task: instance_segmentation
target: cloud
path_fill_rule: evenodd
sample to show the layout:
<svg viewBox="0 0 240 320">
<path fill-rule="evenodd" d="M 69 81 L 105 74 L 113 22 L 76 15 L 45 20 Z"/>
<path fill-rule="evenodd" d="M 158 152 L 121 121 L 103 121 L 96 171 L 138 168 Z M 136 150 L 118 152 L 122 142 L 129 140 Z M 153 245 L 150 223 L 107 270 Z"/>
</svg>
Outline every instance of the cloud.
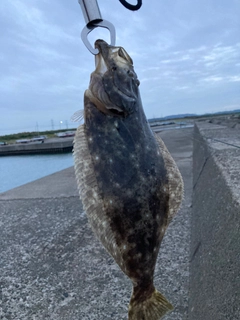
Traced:
<svg viewBox="0 0 240 320">
<path fill-rule="evenodd" d="M 188 86 L 177 86 L 176 85 L 175 90 L 188 90 L 191 88 Z"/>
<path fill-rule="evenodd" d="M 229 81 L 232 82 L 240 82 L 240 74 L 236 76 L 232 76 L 228 77 Z"/>
<path fill-rule="evenodd" d="M 140 11 L 134 12 L 125 9 L 118 1 L 107 0 L 99 1 L 99 5 L 103 18 L 113 23 L 117 33 L 117 45 L 123 46 L 133 59 L 136 72 L 141 83 L 140 90 L 147 117 L 162 115 L 192 112 L 204 113 L 210 108 L 220 108 L 237 104 L 240 100 L 239 86 L 240 76 L 240 38 L 239 34 L 240 22 L 238 13 L 240 8 L 239 2 L 235 1 L 230 5 L 222 1 L 205 0 L 198 2 L 169 0 L 164 2 L 144 3 Z M 0 55 L 0 108 L 3 115 L 0 119 L 0 133 L 9 128 L 9 123 L 3 120 L 14 114 L 18 120 L 10 122 L 18 127 L 19 121 L 27 127 L 32 127 L 37 120 L 43 128 L 45 117 L 46 125 L 51 126 L 49 118 L 55 121 L 69 119 L 73 112 L 82 108 L 83 94 L 88 85 L 91 73 L 95 67 L 94 58 L 85 47 L 80 38 L 80 33 L 85 24 L 78 1 L 16 0 L 0 1 L 0 26 L 2 31 L 0 41 L 1 50 Z M 89 35 L 89 39 L 92 44 L 98 37 L 109 41 L 109 30 L 98 28 Z"/>
<path fill-rule="evenodd" d="M 212 83 L 229 82 L 237 82 L 239 79 L 239 71 L 235 68 L 235 64 L 240 60 L 240 47 L 238 42 L 234 45 L 230 46 L 225 46 L 221 44 L 210 46 L 202 46 L 185 50 L 176 51 L 172 53 L 168 53 L 168 57 L 166 60 L 164 54 L 162 54 L 162 59 L 160 58 L 156 66 L 151 66 L 143 69 L 144 74 L 149 74 L 149 77 L 144 77 L 142 81 L 159 81 L 163 82 L 167 85 L 172 86 L 176 85 L 176 88 L 182 87 L 190 89 L 196 86 Z M 184 83 L 185 85 L 179 87 L 179 83 Z"/>
<path fill-rule="evenodd" d="M 211 76 L 207 77 L 201 80 L 207 82 L 211 82 L 215 83 L 216 82 L 223 81 L 223 77 L 215 76 Z"/>
<path fill-rule="evenodd" d="M 32 41 L 36 43 L 40 41 L 46 43 L 55 43 L 61 41 L 68 41 L 72 42 L 76 40 L 76 38 L 70 34 L 66 33 L 63 28 L 58 25 L 53 24 L 47 21 L 47 17 L 46 12 L 41 11 L 40 7 L 36 7 L 35 1 L 31 1 L 31 0 L 27 2 L 18 0 L 8 0 L 8 6 L 5 6 L 6 12 L 11 18 L 11 23 L 16 26 L 22 30 L 21 35 L 19 32 L 15 35 L 21 39 L 30 42 Z"/>
<path fill-rule="evenodd" d="M 212 83 L 215 84 L 213 83 L 224 82 L 240 82 L 240 75 L 236 75 L 238 76 L 227 76 L 223 77 L 219 76 L 210 76 L 203 79 L 201 80 L 208 83 Z"/>
<path fill-rule="evenodd" d="M 206 66 L 214 66 L 225 65 L 230 63 L 239 59 L 240 55 L 239 48 L 240 50 L 240 43 L 236 43 L 235 45 L 231 46 L 218 45 L 213 47 L 210 51 L 210 52 L 205 54 L 203 57 L 203 61 L 204 61 Z"/>
</svg>

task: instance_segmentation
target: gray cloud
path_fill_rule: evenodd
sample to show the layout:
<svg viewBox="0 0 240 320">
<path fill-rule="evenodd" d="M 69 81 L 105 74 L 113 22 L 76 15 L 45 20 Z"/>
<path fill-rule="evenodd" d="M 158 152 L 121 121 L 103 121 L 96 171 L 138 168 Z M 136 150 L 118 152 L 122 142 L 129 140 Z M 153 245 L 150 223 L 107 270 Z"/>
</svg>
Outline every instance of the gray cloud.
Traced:
<svg viewBox="0 0 240 320">
<path fill-rule="evenodd" d="M 141 83 L 140 89 L 144 107 L 147 117 L 184 113 L 201 113 L 240 108 L 240 20 L 240 1 L 212 0 L 204 0 L 200 2 L 185 0 L 180 2 L 176 0 L 143 2 L 142 8 L 136 12 L 127 11 L 117 0 L 98 0 L 103 18 L 110 21 L 115 25 L 117 34 L 117 45 L 123 46 L 133 58 L 136 72 Z M 2 31 L 0 41 L 0 107 L 1 111 L 0 124 L 0 134 L 30 130 L 34 130 L 37 122 L 40 129 L 51 129 L 51 118 L 57 127 L 61 121 L 70 123 L 70 117 L 75 111 L 83 108 L 83 94 L 89 83 L 90 75 L 94 68 L 94 58 L 86 49 L 80 39 L 80 33 L 85 24 L 78 1 L 55 0 L 51 1 L 23 0 L 0 1 L 0 26 Z M 108 30 L 98 28 L 89 35 L 89 39 L 92 43 L 98 38 L 109 40 Z"/>
</svg>

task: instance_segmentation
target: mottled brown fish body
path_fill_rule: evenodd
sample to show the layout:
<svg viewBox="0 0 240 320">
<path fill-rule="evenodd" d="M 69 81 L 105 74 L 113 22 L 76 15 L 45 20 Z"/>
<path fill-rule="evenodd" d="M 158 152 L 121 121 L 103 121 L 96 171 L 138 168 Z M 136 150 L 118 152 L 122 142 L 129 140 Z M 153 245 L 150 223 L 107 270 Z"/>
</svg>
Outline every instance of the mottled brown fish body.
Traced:
<svg viewBox="0 0 240 320">
<path fill-rule="evenodd" d="M 122 270 L 133 282 L 133 291 L 129 308 L 129 319 L 158 320 L 173 306 L 159 293 L 155 289 L 153 283 L 153 275 L 160 244 L 168 224 L 180 205 L 182 194 L 182 181 L 180 173 L 162 141 L 155 136 L 149 126 L 144 113 L 138 88 L 139 82 L 133 68 L 131 59 L 124 49 L 108 46 L 103 40 L 99 40 L 95 43 L 99 51 L 96 71 L 92 74 L 89 89 L 85 92 L 84 105 L 85 124 L 78 129 L 75 139 L 74 148 L 75 168 L 81 197 L 92 228 L 107 250 L 111 254 Z"/>
</svg>

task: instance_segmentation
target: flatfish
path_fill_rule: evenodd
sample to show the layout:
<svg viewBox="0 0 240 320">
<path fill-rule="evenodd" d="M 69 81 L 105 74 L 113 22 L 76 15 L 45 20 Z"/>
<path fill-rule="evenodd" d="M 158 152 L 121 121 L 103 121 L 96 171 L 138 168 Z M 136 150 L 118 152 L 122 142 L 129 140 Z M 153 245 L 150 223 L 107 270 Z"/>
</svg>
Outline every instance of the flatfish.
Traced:
<svg viewBox="0 0 240 320">
<path fill-rule="evenodd" d="M 181 204 L 183 192 L 183 184 L 181 175 L 174 161 L 160 137 L 153 133 L 144 114 L 139 91 L 139 81 L 133 67 L 133 61 L 126 51 L 121 47 L 110 46 L 104 40 L 97 40 L 95 46 L 100 52 L 96 57 L 96 69 L 91 75 L 90 84 L 84 95 L 84 124 L 77 129 L 74 141 L 74 151 L 75 173 L 81 199 L 93 231 L 122 270 L 131 279 L 133 286 L 133 290 L 129 305 L 128 320 L 157 320 L 162 318 L 165 313 L 174 309 L 164 296 L 155 289 L 153 282 L 154 270 L 161 242 L 168 225 Z"/>
</svg>

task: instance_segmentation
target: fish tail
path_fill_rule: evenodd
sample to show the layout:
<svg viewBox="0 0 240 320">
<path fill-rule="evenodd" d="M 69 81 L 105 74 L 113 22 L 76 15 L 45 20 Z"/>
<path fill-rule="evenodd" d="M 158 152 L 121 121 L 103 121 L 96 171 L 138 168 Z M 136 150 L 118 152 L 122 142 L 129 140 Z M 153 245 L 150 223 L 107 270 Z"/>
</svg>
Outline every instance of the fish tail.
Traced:
<svg viewBox="0 0 240 320">
<path fill-rule="evenodd" d="M 150 297 L 143 301 L 138 302 L 136 299 L 131 298 L 129 306 L 128 316 L 128 320 L 159 320 L 168 312 L 174 309 L 170 302 L 160 293 L 155 289 L 151 295 Z"/>
</svg>

